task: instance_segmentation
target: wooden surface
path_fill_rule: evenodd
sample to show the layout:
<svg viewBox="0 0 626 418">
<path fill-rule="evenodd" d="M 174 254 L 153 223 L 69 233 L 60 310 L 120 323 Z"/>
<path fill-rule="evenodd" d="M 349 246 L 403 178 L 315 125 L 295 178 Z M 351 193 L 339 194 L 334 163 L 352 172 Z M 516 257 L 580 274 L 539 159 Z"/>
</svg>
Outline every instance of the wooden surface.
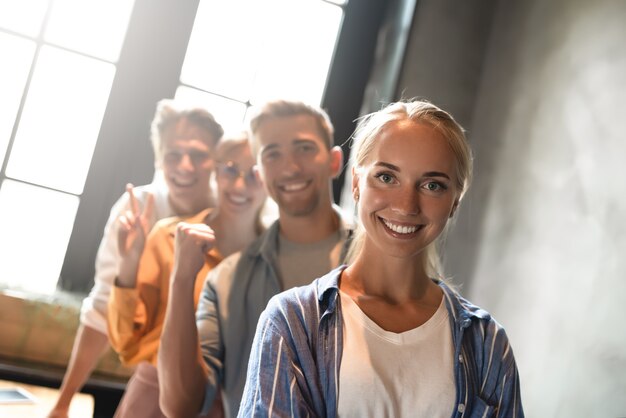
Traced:
<svg viewBox="0 0 626 418">
<path fill-rule="evenodd" d="M 13 404 L 0 404 L 0 417 L 5 418 L 45 418 L 57 399 L 59 390 L 45 387 L 25 384 L 4 380 L 0 380 L 0 388 L 13 388 L 18 387 L 27 391 L 36 398 L 36 402 L 28 404 L 19 403 Z M 69 413 L 69 418 L 88 418 L 93 416 L 94 401 L 91 395 L 79 393 L 74 396 Z"/>
</svg>

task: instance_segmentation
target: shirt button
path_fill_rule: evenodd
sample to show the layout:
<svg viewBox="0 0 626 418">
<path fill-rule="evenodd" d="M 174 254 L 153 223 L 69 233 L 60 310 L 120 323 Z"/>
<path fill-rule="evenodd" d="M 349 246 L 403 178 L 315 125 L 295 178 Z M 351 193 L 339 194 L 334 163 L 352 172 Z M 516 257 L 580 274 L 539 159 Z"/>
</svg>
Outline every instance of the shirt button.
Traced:
<svg viewBox="0 0 626 418">
<path fill-rule="evenodd" d="M 461 403 L 461 404 L 458 405 L 458 411 L 459 413 L 463 413 L 465 410 L 465 405 Z"/>
<path fill-rule="evenodd" d="M 463 363 L 463 359 L 462 355 L 459 355 L 458 359 L 460 363 Z"/>
</svg>

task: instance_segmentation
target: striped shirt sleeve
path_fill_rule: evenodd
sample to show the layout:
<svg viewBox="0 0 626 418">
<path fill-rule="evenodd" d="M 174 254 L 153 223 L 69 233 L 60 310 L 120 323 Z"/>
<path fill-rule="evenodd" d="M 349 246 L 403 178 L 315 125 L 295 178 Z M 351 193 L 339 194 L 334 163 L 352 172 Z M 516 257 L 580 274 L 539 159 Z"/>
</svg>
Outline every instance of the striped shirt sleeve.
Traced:
<svg viewBox="0 0 626 418">
<path fill-rule="evenodd" d="M 524 414 L 521 401 L 519 375 L 511 346 L 505 331 L 493 318 L 486 326 L 483 345 L 483 378 L 479 385 L 479 392 L 482 398 L 486 400 L 494 407 L 495 412 L 494 417 L 524 418 Z"/>
<path fill-rule="evenodd" d="M 305 417 L 316 416 L 310 402 L 311 398 L 297 353 L 297 349 L 292 338 L 288 319 L 274 297 L 269 303 L 268 306 L 259 319 L 249 361 L 246 383 L 239 411 L 238 417 Z"/>
</svg>

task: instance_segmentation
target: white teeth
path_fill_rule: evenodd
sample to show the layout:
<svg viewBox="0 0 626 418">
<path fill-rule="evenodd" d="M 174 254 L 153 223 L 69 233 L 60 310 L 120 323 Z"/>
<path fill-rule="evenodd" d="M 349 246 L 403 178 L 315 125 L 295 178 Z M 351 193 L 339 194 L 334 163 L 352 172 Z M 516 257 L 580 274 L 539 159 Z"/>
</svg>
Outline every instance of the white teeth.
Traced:
<svg viewBox="0 0 626 418">
<path fill-rule="evenodd" d="M 285 191 L 290 192 L 299 191 L 303 189 L 307 186 L 307 182 L 301 182 L 297 183 L 293 183 L 282 185 L 282 187 Z"/>
<path fill-rule="evenodd" d="M 187 187 L 191 186 L 195 184 L 195 180 L 192 179 L 190 180 L 172 179 L 175 184 L 176 185 L 180 187 Z"/>
<path fill-rule="evenodd" d="M 395 225 L 385 219 L 383 219 L 384 224 L 390 229 L 395 232 L 398 233 L 403 234 L 407 234 L 415 232 L 418 228 L 418 226 L 405 226 Z"/>
<path fill-rule="evenodd" d="M 233 202 L 237 204 L 241 204 L 246 203 L 248 199 L 242 196 L 229 195 L 229 199 Z"/>
</svg>

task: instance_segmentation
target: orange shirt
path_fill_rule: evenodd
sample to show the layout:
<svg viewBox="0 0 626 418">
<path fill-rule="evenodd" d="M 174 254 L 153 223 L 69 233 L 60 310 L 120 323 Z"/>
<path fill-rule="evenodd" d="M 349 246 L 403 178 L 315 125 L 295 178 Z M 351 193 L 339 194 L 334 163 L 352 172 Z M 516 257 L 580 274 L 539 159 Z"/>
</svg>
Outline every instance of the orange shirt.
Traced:
<svg viewBox="0 0 626 418">
<path fill-rule="evenodd" d="M 136 287 L 130 288 L 113 287 L 109 301 L 108 318 L 109 339 L 113 348 L 119 355 L 121 362 L 125 365 L 134 365 L 146 360 L 156 366 L 158 349 L 164 321 L 168 299 L 170 275 L 174 264 L 174 238 L 177 224 L 181 221 L 192 223 L 204 223 L 210 212 L 209 208 L 192 217 L 184 219 L 177 217 L 166 218 L 157 222 L 149 234 L 139 264 Z M 208 272 L 223 259 L 215 247 L 210 253 L 205 264 L 196 277 L 194 296 L 194 307 L 196 307 Z"/>
</svg>

